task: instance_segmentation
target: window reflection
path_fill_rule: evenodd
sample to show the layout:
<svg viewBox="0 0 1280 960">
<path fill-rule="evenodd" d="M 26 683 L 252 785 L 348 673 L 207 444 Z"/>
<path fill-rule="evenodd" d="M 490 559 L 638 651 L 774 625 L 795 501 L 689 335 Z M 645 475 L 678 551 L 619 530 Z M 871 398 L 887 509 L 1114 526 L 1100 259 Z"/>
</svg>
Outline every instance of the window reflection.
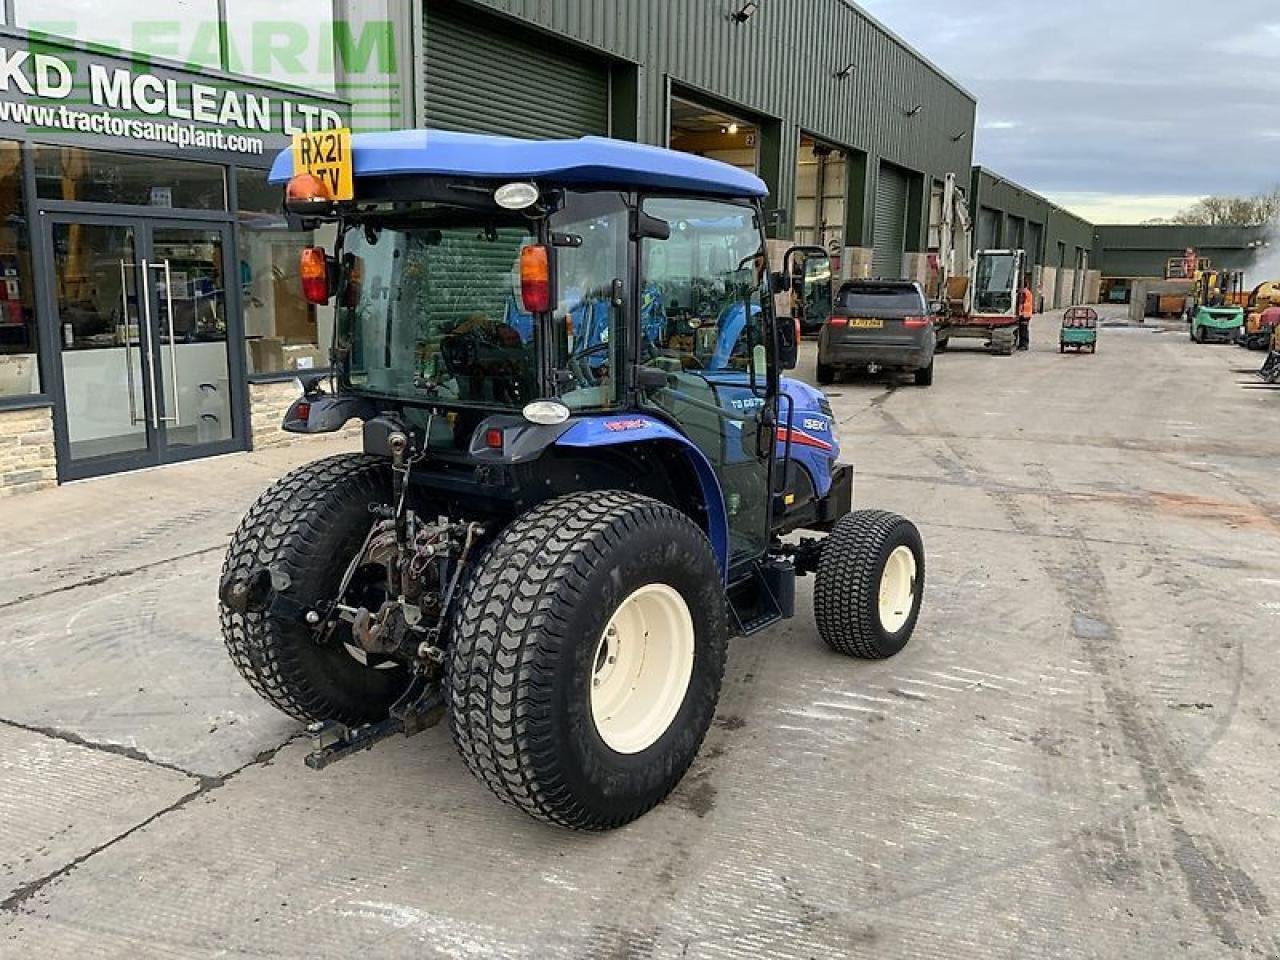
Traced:
<svg viewBox="0 0 1280 960">
<path fill-rule="evenodd" d="M 224 170 L 216 165 L 153 156 L 117 154 L 79 148 L 40 145 L 33 148 L 38 194 L 42 199 L 218 210 L 226 210 Z"/>
<path fill-rule="evenodd" d="M 255 0 L 226 0 L 229 70 L 270 81 L 301 87 L 331 91 L 335 89 L 333 26 L 333 3 L 312 0 L 275 0 L 268 4 Z"/>
<path fill-rule="evenodd" d="M 41 388 L 37 361 L 36 320 L 33 277 L 22 183 L 21 150 L 16 143 L 0 140 L 0 397 L 40 393 Z"/>
<path fill-rule="evenodd" d="M 281 188 L 267 184 L 262 171 L 240 170 L 237 175 L 238 199 L 237 224 L 240 254 L 239 276 L 250 375 L 328 368 L 333 326 L 333 308 L 317 308 L 302 297 L 299 270 L 300 251 L 305 247 L 316 245 L 332 248 L 336 231 L 331 227 L 307 233 L 290 233 L 283 215 Z"/>
<path fill-rule="evenodd" d="M 161 4 L 148 0 L 112 0 L 108 4 L 98 0 L 16 0 L 15 25 L 37 32 L 76 39 L 95 46 L 156 56 L 195 66 L 221 67 L 221 60 L 218 0 L 174 0 Z"/>
</svg>

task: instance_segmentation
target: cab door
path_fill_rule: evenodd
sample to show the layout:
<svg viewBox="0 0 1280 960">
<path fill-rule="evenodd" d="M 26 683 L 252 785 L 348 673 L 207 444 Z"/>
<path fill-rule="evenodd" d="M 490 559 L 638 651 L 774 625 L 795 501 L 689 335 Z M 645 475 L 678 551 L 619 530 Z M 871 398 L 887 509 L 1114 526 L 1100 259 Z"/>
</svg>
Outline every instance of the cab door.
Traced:
<svg viewBox="0 0 1280 960">
<path fill-rule="evenodd" d="M 773 431 L 766 429 L 770 379 L 772 306 L 763 236 L 757 211 L 749 204 L 701 199 L 652 197 L 643 199 L 643 213 L 670 225 L 670 238 L 640 241 L 641 302 L 660 304 L 659 315 L 639 324 L 641 364 L 665 372 L 666 386 L 641 391 L 641 402 L 673 421 L 707 458 L 720 480 L 730 529 L 730 568 L 761 559 L 770 545 L 770 488 L 774 441 Z"/>
</svg>

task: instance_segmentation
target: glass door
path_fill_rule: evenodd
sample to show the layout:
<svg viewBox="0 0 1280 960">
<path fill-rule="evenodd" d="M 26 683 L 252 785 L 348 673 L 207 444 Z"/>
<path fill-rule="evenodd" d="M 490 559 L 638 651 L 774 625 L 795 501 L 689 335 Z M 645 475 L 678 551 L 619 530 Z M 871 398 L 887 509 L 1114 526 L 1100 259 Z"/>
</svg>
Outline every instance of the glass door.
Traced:
<svg viewBox="0 0 1280 960">
<path fill-rule="evenodd" d="M 50 217 L 48 239 L 52 252 L 56 339 L 59 346 L 63 401 L 60 419 L 68 455 L 64 468 L 68 479 L 152 464 L 157 440 L 154 408 L 148 387 L 153 345 L 146 321 L 149 309 L 140 253 L 143 232 L 135 221 L 102 218 L 69 220 Z"/>
<path fill-rule="evenodd" d="M 148 226 L 149 256 L 144 266 L 155 303 L 154 340 L 158 351 L 156 388 L 162 413 L 162 460 L 182 459 L 223 449 L 235 438 L 229 350 L 226 258 L 230 247 L 229 230 L 223 226 L 171 226 L 153 223 Z"/>
<path fill-rule="evenodd" d="M 177 223 L 135 218 L 51 213 L 46 234 L 54 270 L 51 280 L 63 402 L 57 415 L 63 479 L 76 479 L 241 449 L 237 390 L 233 389 L 227 283 L 230 234 L 228 225 Z"/>
</svg>

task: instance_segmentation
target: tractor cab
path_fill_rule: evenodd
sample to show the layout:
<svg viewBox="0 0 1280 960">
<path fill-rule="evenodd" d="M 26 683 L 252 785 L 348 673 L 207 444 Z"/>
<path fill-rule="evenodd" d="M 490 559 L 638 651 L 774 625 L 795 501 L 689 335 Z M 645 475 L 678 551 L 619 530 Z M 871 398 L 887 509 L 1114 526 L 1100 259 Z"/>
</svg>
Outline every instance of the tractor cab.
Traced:
<svg viewBox="0 0 1280 960">
<path fill-rule="evenodd" d="M 527 144 L 517 152 L 506 139 L 431 130 L 356 137 L 350 199 L 335 199 L 321 178 L 293 169 L 294 157 L 282 156 L 271 176 L 287 188 L 287 210 L 301 221 L 336 221 L 339 237 L 334 253 L 314 248 L 302 253 L 307 298 L 336 308 L 332 396 L 322 397 L 315 385 L 285 427 L 298 432 L 327 431 L 348 419 L 389 412 L 432 455 L 419 472 L 453 461 L 542 459 L 526 435 L 531 422 L 547 428 L 538 439 L 561 459 L 578 444 L 583 459 L 602 446 L 636 443 L 655 431 L 674 430 L 706 477 L 701 493 L 724 504 L 722 523 L 713 509 L 708 530 L 727 568 L 748 567 L 766 552 L 774 529 L 773 490 L 784 515 L 830 494 L 838 450 L 821 394 L 780 375 L 795 362 L 797 335 L 793 317 L 774 317 L 774 292 L 789 289 L 801 297 L 820 287 L 826 253 L 801 247 L 784 257 L 784 273 L 770 273 L 763 229 L 764 184 L 751 174 L 691 156 L 589 137 L 568 154 L 563 143 Z M 384 418 L 367 435 L 369 452 L 385 452 L 381 437 L 393 432 Z M 798 417 L 809 425 L 803 440 L 785 420 Z"/>
</svg>

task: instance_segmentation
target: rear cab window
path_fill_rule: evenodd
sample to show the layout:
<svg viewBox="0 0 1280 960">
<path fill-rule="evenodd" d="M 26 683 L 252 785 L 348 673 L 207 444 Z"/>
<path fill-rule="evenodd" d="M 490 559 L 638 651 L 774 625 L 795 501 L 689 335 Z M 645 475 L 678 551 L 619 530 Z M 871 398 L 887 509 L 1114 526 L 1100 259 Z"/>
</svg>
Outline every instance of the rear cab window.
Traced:
<svg viewBox="0 0 1280 960">
<path fill-rule="evenodd" d="M 840 288 L 836 298 L 834 313 L 850 316 L 902 317 L 927 315 L 928 310 L 922 295 L 914 286 L 898 284 L 848 284 Z"/>
</svg>

